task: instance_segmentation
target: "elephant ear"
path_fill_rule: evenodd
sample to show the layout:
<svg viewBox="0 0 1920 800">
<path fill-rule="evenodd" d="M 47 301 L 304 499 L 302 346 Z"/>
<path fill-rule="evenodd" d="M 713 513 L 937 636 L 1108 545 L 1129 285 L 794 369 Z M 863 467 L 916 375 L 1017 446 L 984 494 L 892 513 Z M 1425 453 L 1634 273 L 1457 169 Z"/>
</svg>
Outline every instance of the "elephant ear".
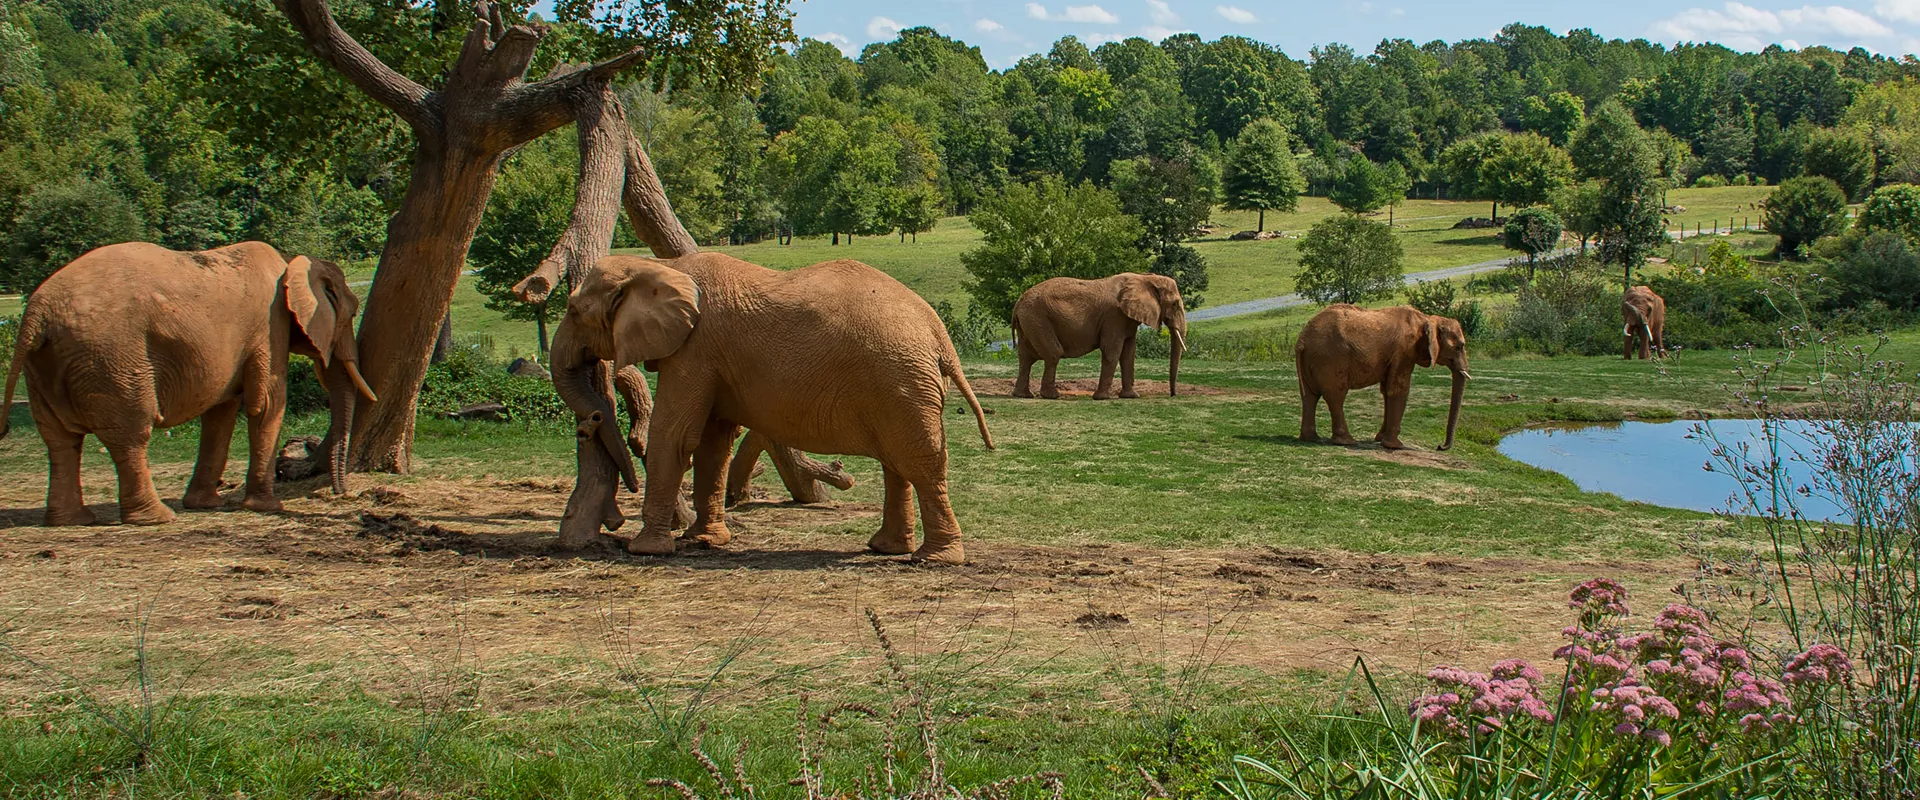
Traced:
<svg viewBox="0 0 1920 800">
<path fill-rule="evenodd" d="M 296 325 L 315 347 L 322 367 L 328 366 L 333 354 L 333 341 L 337 319 L 334 303 L 326 300 L 327 293 L 322 274 L 306 256 L 296 256 L 288 264 L 284 279 L 286 303 Z"/>
<path fill-rule="evenodd" d="M 1142 325 L 1159 330 L 1161 323 L 1160 304 L 1149 282 L 1136 275 L 1130 275 L 1122 284 L 1119 294 L 1119 301 L 1123 312 L 1126 316 Z"/>
<path fill-rule="evenodd" d="M 1418 367 L 1431 367 L 1435 363 L 1439 350 L 1438 334 L 1439 326 L 1433 316 L 1425 316 L 1418 327 L 1416 341 L 1414 347 L 1416 363 Z"/>
<path fill-rule="evenodd" d="M 616 368 L 667 358 L 678 350 L 694 330 L 700 315 L 698 289 L 689 275 L 649 261 L 635 260 L 628 277 L 618 292 L 610 311 Z"/>
</svg>

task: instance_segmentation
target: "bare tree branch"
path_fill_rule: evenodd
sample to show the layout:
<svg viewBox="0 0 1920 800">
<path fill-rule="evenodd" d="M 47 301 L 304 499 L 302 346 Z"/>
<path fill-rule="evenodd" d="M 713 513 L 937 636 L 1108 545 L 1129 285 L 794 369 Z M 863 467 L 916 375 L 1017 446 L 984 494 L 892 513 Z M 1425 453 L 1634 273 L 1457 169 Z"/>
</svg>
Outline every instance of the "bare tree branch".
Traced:
<svg viewBox="0 0 1920 800">
<path fill-rule="evenodd" d="M 647 244 L 657 258 L 674 258 L 698 252 L 697 244 L 675 215 L 657 175 L 646 153 L 629 127 L 623 126 L 625 134 L 626 179 L 622 201 L 636 235 Z"/>
<path fill-rule="evenodd" d="M 515 130 L 514 134 L 520 141 L 529 140 L 576 119 L 571 96 L 582 87 L 595 82 L 608 82 L 627 67 L 646 61 L 650 52 L 643 48 L 636 48 L 614 58 L 584 66 L 557 67 L 541 80 L 508 88 L 499 106 L 502 119 Z"/>
<path fill-rule="evenodd" d="M 607 81 L 593 81 L 579 87 L 571 96 L 576 108 L 580 161 L 575 201 L 568 225 L 551 252 L 532 272 L 512 289 L 516 296 L 527 303 L 543 303 L 563 275 L 575 286 L 599 260 L 609 254 L 612 234 L 616 223 L 625 176 L 626 123 L 624 112 Z"/>
<path fill-rule="evenodd" d="M 277 4 L 319 59 L 328 64 L 369 96 L 394 111 L 417 130 L 434 128 L 435 119 L 427 101 L 430 91 L 389 67 L 338 26 L 326 0 L 276 0 Z"/>
</svg>

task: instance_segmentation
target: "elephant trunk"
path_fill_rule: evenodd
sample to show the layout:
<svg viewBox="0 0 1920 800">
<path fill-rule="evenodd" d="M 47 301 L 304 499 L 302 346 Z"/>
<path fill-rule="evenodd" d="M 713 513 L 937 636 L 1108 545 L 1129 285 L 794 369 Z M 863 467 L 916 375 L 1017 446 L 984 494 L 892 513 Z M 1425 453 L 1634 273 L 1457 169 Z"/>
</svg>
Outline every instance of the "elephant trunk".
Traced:
<svg viewBox="0 0 1920 800">
<path fill-rule="evenodd" d="M 1168 384 L 1170 396 L 1177 396 L 1177 382 L 1182 357 L 1186 342 L 1186 334 L 1184 325 L 1170 326 L 1171 344 Z"/>
<path fill-rule="evenodd" d="M 1439 449 L 1444 451 L 1449 449 L 1453 446 L 1457 422 L 1467 382 L 1471 375 L 1463 368 L 1455 368 L 1452 373 L 1451 397 L 1446 425 L 1444 442 Z"/>
<path fill-rule="evenodd" d="M 336 496 L 345 495 L 345 480 L 350 444 L 350 434 L 358 398 L 357 388 L 346 368 L 348 361 L 336 360 L 326 371 L 329 375 L 324 382 L 329 391 L 330 422 L 326 441 L 332 443 L 326 454 L 329 462 L 332 493 Z"/>
<path fill-rule="evenodd" d="M 581 421 L 595 421 L 595 439 L 617 467 L 629 491 L 640 491 L 632 458 L 618 430 L 617 417 L 608 393 L 596 385 L 595 378 L 606 372 L 606 362 L 588 351 L 584 344 L 578 341 L 571 320 L 563 320 L 553 338 L 551 355 L 552 381 L 560 397 Z"/>
</svg>

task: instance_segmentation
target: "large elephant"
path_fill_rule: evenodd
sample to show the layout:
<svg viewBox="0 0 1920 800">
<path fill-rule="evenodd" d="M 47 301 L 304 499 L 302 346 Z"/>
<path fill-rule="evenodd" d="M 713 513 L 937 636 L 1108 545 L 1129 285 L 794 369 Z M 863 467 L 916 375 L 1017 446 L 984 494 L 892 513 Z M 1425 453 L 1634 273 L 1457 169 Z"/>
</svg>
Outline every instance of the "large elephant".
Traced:
<svg viewBox="0 0 1920 800">
<path fill-rule="evenodd" d="M 1664 326 L 1666 311 L 1664 300 L 1649 287 L 1643 285 L 1632 287 L 1625 292 L 1622 306 L 1623 320 L 1624 358 L 1631 361 L 1637 353 L 1641 359 L 1648 359 L 1664 353 Z"/>
<path fill-rule="evenodd" d="M 359 372 L 352 320 L 359 306 L 338 266 L 299 255 L 289 261 L 266 243 L 248 242 L 202 252 L 177 252 L 149 243 L 116 244 L 90 251 L 50 276 L 28 299 L 7 381 L 5 403 L 10 405 L 16 381 L 25 371 L 31 412 L 50 453 L 47 525 L 83 525 L 96 521 L 83 500 L 79 475 L 83 437 L 92 432 L 108 450 L 117 468 L 121 522 L 129 524 L 162 524 L 175 517 L 153 489 L 146 452 L 152 430 L 201 418 L 198 460 L 182 504 L 187 509 L 219 508 L 219 489 L 238 412 L 247 413 L 250 443 L 244 507 L 261 512 L 282 508 L 274 493 L 275 444 L 284 414 L 289 352 L 311 357 L 333 405 L 329 436 L 334 492 L 342 492 L 347 438 L 357 392 L 376 400 Z"/>
<path fill-rule="evenodd" d="M 639 485 L 626 443 L 607 421 L 613 418 L 603 379 L 609 359 L 614 369 L 642 363 L 659 373 L 645 450 L 646 482 L 642 530 L 627 543 L 630 552 L 665 556 L 676 549 L 672 531 L 680 483 L 691 459 L 696 515 L 687 535 L 712 545 L 731 540 L 724 517 L 723 490 L 732 445 L 742 425 L 783 446 L 807 452 L 867 456 L 880 460 L 884 474 L 883 523 L 868 545 L 882 554 L 912 553 L 916 560 L 963 563 L 960 530 L 949 503 L 943 414 L 946 380 L 951 379 L 971 407 L 983 439 L 992 447 L 984 416 L 937 314 L 923 299 L 884 273 L 854 261 L 834 261 L 781 273 L 712 252 L 667 260 L 614 255 L 601 260 L 574 291 L 554 339 L 552 360 L 555 388 L 581 419 L 582 452 L 590 441 L 600 444 L 594 457 L 616 468 L 631 490 Z M 924 541 L 914 549 L 911 504 L 917 493 Z M 590 458 L 583 454 L 581 481 L 611 486 L 611 478 L 587 473 Z M 610 499 L 603 512 L 609 528 L 620 521 Z"/>
<path fill-rule="evenodd" d="M 1446 365 L 1452 373 L 1452 391 L 1442 451 L 1451 448 L 1466 382 L 1470 379 L 1464 332 L 1458 320 L 1423 313 L 1409 306 L 1381 309 L 1368 309 L 1337 303 L 1316 314 L 1302 329 L 1296 342 L 1296 366 L 1303 408 L 1300 440 L 1316 441 L 1316 404 L 1324 397 L 1332 420 L 1332 443 L 1353 445 L 1343 407 L 1348 391 L 1380 384 L 1385 407 L 1384 420 L 1375 440 L 1388 449 L 1403 449 L 1399 436 L 1414 367 Z"/>
<path fill-rule="evenodd" d="M 1112 378 L 1117 363 L 1121 372 L 1121 398 L 1138 397 L 1133 387 L 1137 331 L 1141 325 L 1158 330 L 1164 323 L 1172 332 L 1168 385 L 1170 395 L 1177 395 L 1177 377 L 1187 332 L 1183 298 L 1174 279 L 1165 276 L 1123 273 L 1100 279 L 1052 278 L 1026 290 L 1013 307 L 1012 325 L 1020 368 L 1012 394 L 1016 397 L 1033 397 L 1029 378 L 1034 361 L 1044 361 L 1040 397 L 1058 399 L 1055 381 L 1059 359 L 1081 357 L 1097 349 L 1101 351 L 1101 377 L 1093 399 L 1112 399 Z"/>
</svg>

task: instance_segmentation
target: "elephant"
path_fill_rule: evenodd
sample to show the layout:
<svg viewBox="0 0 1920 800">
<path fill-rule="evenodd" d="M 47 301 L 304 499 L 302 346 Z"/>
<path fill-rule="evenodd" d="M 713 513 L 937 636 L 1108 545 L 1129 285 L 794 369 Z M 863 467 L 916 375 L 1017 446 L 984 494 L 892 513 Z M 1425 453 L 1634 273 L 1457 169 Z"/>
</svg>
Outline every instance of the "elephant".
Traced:
<svg viewBox="0 0 1920 800">
<path fill-rule="evenodd" d="M 1096 349 L 1101 350 L 1101 376 L 1093 400 L 1112 399 L 1112 377 L 1117 363 L 1121 372 L 1120 398 L 1138 398 L 1133 386 L 1137 331 L 1141 325 L 1159 330 L 1164 323 L 1171 331 L 1172 341 L 1169 369 L 1169 395 L 1177 395 L 1177 378 L 1187 332 L 1184 301 L 1174 280 L 1167 276 L 1122 273 L 1101 279 L 1052 278 L 1038 284 L 1024 292 L 1013 308 L 1012 323 L 1020 370 L 1012 393 L 1014 397 L 1031 398 L 1030 377 L 1034 361 L 1045 361 L 1040 397 L 1058 399 L 1055 378 L 1059 359 L 1080 357 Z"/>
<path fill-rule="evenodd" d="M 556 391 L 580 419 L 581 484 L 610 487 L 600 511 L 608 528 L 620 524 L 608 474 L 616 471 L 631 492 L 639 488 L 629 448 L 613 425 L 604 375 L 638 363 L 659 374 L 644 455 L 646 482 L 641 531 L 627 541 L 629 553 L 669 556 L 676 548 L 672 532 L 680 482 L 690 462 L 694 472 L 695 519 L 686 536 L 708 545 L 723 545 L 732 538 L 724 517 L 724 484 L 734 440 L 743 426 L 796 451 L 873 457 L 881 462 L 884 476 L 883 521 L 868 548 L 887 555 L 911 553 L 914 560 L 963 564 L 962 534 L 949 504 L 943 406 L 949 378 L 970 407 L 987 448 L 994 447 L 983 413 L 939 317 L 924 300 L 888 275 L 853 260 L 831 261 L 787 272 L 774 271 L 719 253 L 696 253 L 667 261 L 620 255 L 605 257 L 576 286 L 554 337 L 551 362 Z M 911 505 L 916 494 L 924 533 L 920 547 L 914 549 Z"/>
<path fill-rule="evenodd" d="M 1 409 L 10 405 L 17 380 L 25 372 L 31 412 L 49 452 L 49 483 L 45 525 L 86 525 L 96 521 L 82 499 L 80 465 L 83 437 L 92 432 L 109 451 L 117 471 L 121 523 L 139 525 L 164 524 L 175 517 L 153 488 L 146 453 L 152 430 L 201 419 L 198 459 L 182 504 L 187 510 L 220 508 L 219 489 L 238 412 L 247 413 L 250 455 L 243 507 L 258 512 L 281 510 L 274 492 L 276 441 L 284 415 L 289 352 L 311 357 L 331 400 L 330 440 L 333 491 L 342 494 L 347 436 L 358 392 L 370 402 L 378 400 L 360 374 L 352 322 L 359 304 L 337 265 L 299 255 L 289 261 L 267 243 L 247 242 L 203 252 L 179 252 L 136 241 L 93 249 L 55 272 L 30 295 L 23 314 Z"/>
<path fill-rule="evenodd" d="M 1666 314 L 1664 299 L 1647 286 L 1633 286 L 1625 292 L 1622 303 L 1624 347 L 1624 359 L 1631 360 L 1638 354 L 1641 359 L 1649 359 L 1665 353 L 1664 338 L 1664 325 Z"/>
<path fill-rule="evenodd" d="M 1414 367 L 1447 366 L 1452 374 L 1452 391 L 1442 451 L 1451 448 L 1466 382 L 1470 379 L 1464 330 L 1456 319 L 1423 313 L 1409 306 L 1381 309 L 1368 309 L 1337 303 L 1316 314 L 1302 329 L 1295 344 L 1296 368 L 1303 406 L 1300 439 L 1307 442 L 1317 441 L 1315 412 L 1319 401 L 1325 398 L 1332 421 L 1332 444 L 1353 445 L 1343 405 L 1348 391 L 1380 384 L 1385 407 L 1383 423 L 1374 440 L 1391 451 L 1405 448 L 1399 437 Z"/>
</svg>

